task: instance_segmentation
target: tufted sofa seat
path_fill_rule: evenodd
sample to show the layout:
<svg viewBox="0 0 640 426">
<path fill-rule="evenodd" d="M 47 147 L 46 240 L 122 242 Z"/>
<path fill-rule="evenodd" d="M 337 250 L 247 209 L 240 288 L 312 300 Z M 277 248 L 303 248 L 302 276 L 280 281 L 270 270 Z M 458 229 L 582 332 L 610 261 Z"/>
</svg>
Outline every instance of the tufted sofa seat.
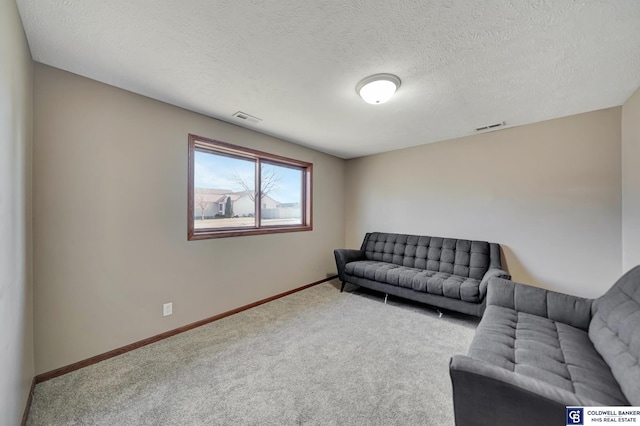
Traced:
<svg viewBox="0 0 640 426">
<path fill-rule="evenodd" d="M 469 351 L 469 356 L 523 376 L 543 381 L 565 391 L 572 392 L 577 396 L 600 402 L 604 405 L 629 405 L 609 368 L 590 342 L 587 331 L 556 321 L 507 308 L 490 306 L 485 313 L 487 319 L 477 330 L 474 343 Z"/>
<path fill-rule="evenodd" d="M 486 310 L 478 327 L 467 356 L 454 356 L 449 366 L 453 386 L 456 425 L 522 425 L 563 424 L 566 406 L 607 406 L 640 405 L 640 368 L 638 361 L 640 354 L 640 267 L 636 267 L 620 278 L 606 294 L 597 299 L 586 299 L 545 290 L 497 278 L 489 281 Z"/>
<path fill-rule="evenodd" d="M 366 234 L 360 250 L 338 249 L 334 251 L 339 276 L 344 286 L 346 282 L 441 307 L 479 316 L 484 312 L 486 289 L 489 278 L 496 276 L 510 278 L 508 274 L 501 269 L 500 246 L 494 243 L 448 238 L 374 232 Z"/>
<path fill-rule="evenodd" d="M 443 296 L 475 303 L 479 303 L 485 294 L 481 294 L 480 279 L 459 276 L 444 272 L 439 272 L 407 267 L 375 261 L 358 261 L 348 263 L 345 267 L 346 274 L 387 284 Z"/>
</svg>

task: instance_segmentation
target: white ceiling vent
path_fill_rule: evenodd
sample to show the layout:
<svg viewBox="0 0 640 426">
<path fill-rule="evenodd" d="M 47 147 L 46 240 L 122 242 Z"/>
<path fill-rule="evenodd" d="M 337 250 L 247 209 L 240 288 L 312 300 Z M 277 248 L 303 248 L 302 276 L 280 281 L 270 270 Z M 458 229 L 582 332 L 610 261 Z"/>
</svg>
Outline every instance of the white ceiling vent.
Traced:
<svg viewBox="0 0 640 426">
<path fill-rule="evenodd" d="M 243 121 L 254 124 L 258 124 L 263 120 L 259 118 L 245 113 L 241 111 L 235 112 L 232 116 Z"/>
<path fill-rule="evenodd" d="M 490 130 L 494 130 L 498 128 L 502 127 L 507 123 L 503 121 L 503 122 L 492 124 L 476 128 L 475 131 L 480 132 Z"/>
</svg>

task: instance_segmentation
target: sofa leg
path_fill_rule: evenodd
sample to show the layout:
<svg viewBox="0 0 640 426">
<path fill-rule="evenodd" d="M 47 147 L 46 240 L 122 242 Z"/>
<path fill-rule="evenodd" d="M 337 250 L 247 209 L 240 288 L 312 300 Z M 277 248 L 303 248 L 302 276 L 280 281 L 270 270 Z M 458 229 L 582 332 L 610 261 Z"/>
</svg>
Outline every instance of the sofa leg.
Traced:
<svg viewBox="0 0 640 426">
<path fill-rule="evenodd" d="M 384 302 L 385 306 L 387 304 L 388 294 L 385 293 L 385 297 Z"/>
<path fill-rule="evenodd" d="M 340 292 L 342 293 L 344 289 L 346 282 L 344 281 L 342 281 Z"/>
</svg>

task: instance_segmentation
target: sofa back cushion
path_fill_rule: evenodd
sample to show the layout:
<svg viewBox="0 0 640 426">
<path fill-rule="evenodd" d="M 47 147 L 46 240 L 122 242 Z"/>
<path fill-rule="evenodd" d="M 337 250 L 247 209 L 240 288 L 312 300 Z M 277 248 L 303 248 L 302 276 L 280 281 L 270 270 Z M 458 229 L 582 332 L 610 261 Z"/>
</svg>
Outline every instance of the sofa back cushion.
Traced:
<svg viewBox="0 0 640 426">
<path fill-rule="evenodd" d="M 636 266 L 620 278 L 607 293 L 593 302 L 593 315 L 589 328 L 589 336 L 597 350 L 610 367 L 624 394 L 633 406 L 640 406 L 640 366 L 638 362 L 640 355 L 640 266 Z"/>
<path fill-rule="evenodd" d="M 362 248 L 364 250 L 366 259 L 391 263 L 407 267 L 446 273 L 481 280 L 489 268 L 501 268 L 499 244 L 477 241 L 436 237 L 374 232 L 366 235 Z"/>
</svg>

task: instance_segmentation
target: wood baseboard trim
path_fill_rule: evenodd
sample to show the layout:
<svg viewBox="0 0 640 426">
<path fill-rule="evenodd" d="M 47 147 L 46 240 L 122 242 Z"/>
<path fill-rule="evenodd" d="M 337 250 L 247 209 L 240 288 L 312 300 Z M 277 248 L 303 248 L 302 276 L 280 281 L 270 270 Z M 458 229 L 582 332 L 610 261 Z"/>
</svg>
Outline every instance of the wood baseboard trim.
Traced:
<svg viewBox="0 0 640 426">
<path fill-rule="evenodd" d="M 182 326 L 133 343 L 92 357 L 51 371 L 40 374 L 35 376 L 32 388 L 37 384 L 108 359 L 142 347 L 176 335 L 238 313 L 272 301 L 306 289 L 311 287 L 338 278 L 336 275 L 269 297 L 211 317 Z M 28 403 L 30 404 L 31 398 L 31 394 Z"/>
<path fill-rule="evenodd" d="M 36 381 L 35 376 L 32 380 L 30 390 L 28 396 L 28 398 L 25 405 L 25 409 L 23 415 L 22 420 L 20 424 L 22 426 L 26 426 L 30 409 L 31 404 L 32 402 Z"/>
</svg>

